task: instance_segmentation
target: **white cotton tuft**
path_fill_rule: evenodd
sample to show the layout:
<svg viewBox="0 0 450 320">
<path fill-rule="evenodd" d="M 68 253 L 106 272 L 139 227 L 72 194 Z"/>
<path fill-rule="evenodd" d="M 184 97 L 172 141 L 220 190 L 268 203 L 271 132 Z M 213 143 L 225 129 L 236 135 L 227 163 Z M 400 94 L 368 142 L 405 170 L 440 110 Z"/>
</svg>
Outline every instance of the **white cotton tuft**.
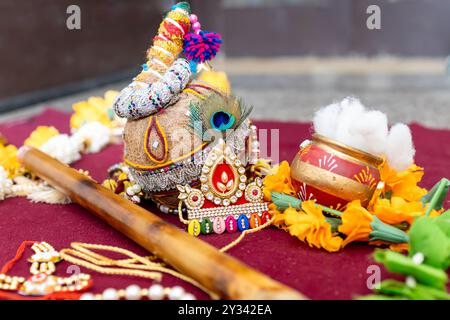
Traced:
<svg viewBox="0 0 450 320">
<path fill-rule="evenodd" d="M 314 125 L 315 132 L 326 137 L 335 138 L 334 135 L 336 130 L 337 124 L 336 120 L 341 112 L 341 108 L 340 104 L 336 103 L 337 104 L 332 104 L 326 107 L 319 110 L 315 113 L 313 121 Z"/>
<path fill-rule="evenodd" d="M 393 127 L 390 132 L 388 126 L 388 120 L 386 114 L 375 110 L 367 110 L 362 104 L 359 99 L 352 97 L 348 97 L 340 102 L 332 104 L 323 108 L 316 112 L 313 121 L 315 132 L 322 135 L 357 149 L 379 156 L 386 156 L 390 165 L 397 170 L 403 170 L 413 163 L 415 153 L 409 128 L 403 124 L 399 124 Z"/>
<path fill-rule="evenodd" d="M 386 154 L 387 160 L 390 166 L 398 171 L 402 171 L 407 169 L 414 161 L 415 150 L 413 144 L 411 132 L 408 126 L 402 123 L 398 123 L 391 128 L 389 134 L 387 141 Z"/>
<path fill-rule="evenodd" d="M 358 141 L 361 145 L 355 147 L 372 154 L 381 155 L 385 152 L 388 134 L 388 122 L 387 117 L 383 112 L 372 110 L 374 111 L 368 111 L 360 115 L 360 119 L 356 120 L 352 123 L 349 132 L 355 137 L 359 137 Z"/>
<path fill-rule="evenodd" d="M 341 112 L 337 119 L 337 130 L 335 134 L 335 139 L 340 142 L 355 148 L 364 149 L 364 142 L 363 137 L 358 136 L 353 132 L 355 123 L 360 120 L 366 110 L 365 108 L 357 98 L 349 97 L 344 99 L 341 103 Z"/>
</svg>

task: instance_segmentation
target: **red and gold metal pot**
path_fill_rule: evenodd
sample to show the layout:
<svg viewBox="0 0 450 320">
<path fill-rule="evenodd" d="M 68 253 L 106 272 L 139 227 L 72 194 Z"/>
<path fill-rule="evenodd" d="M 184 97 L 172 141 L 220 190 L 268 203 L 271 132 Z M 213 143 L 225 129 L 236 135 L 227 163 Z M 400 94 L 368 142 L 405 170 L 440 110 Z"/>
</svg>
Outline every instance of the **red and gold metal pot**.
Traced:
<svg viewBox="0 0 450 320">
<path fill-rule="evenodd" d="M 363 206 L 368 204 L 380 180 L 380 176 L 378 168 L 382 163 L 383 159 L 317 134 L 313 134 L 312 139 L 309 143 L 303 143 L 299 151 L 296 155 L 291 165 L 291 170 L 292 182 L 299 198 L 304 201 L 314 199 L 320 204 L 337 209 L 343 208 L 348 202 L 360 199 Z"/>
</svg>

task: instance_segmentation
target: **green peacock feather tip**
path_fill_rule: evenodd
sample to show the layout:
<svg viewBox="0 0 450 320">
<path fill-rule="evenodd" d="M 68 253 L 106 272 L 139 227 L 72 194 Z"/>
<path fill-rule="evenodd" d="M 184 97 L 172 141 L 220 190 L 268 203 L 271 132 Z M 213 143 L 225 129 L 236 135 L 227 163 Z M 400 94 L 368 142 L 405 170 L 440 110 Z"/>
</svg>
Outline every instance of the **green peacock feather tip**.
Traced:
<svg viewBox="0 0 450 320">
<path fill-rule="evenodd" d="M 239 128 L 242 123 L 247 120 L 252 108 L 245 105 L 243 101 L 232 96 L 224 97 L 218 94 L 211 94 L 203 101 L 199 103 L 191 103 L 189 108 L 190 118 L 189 125 L 203 141 L 209 141 L 214 132 L 218 132 L 224 135 L 226 130 L 233 130 Z M 212 132 L 208 130 L 214 130 Z"/>
</svg>

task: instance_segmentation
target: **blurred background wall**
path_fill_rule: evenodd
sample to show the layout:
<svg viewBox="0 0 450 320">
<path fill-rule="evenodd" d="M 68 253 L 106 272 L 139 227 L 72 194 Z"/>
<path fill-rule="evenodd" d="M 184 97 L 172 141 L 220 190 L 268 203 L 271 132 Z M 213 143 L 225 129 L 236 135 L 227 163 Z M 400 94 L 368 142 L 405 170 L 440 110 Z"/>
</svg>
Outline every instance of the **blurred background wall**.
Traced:
<svg viewBox="0 0 450 320">
<path fill-rule="evenodd" d="M 0 109 L 5 110 L 36 102 L 40 100 L 77 91 L 130 76 L 142 62 L 147 48 L 160 22 L 166 1 L 140 0 L 123 1 L 117 0 L 0 0 Z M 67 7 L 73 3 L 81 8 L 81 30 L 68 30 L 66 23 L 68 16 Z"/>
<path fill-rule="evenodd" d="M 269 65 L 263 58 L 286 62 L 284 71 L 278 71 L 280 66 L 274 67 L 276 73 L 292 73 L 292 68 L 299 72 L 315 66 L 309 59 L 295 65 L 290 59 L 310 57 L 328 59 L 332 58 L 395 56 L 401 59 L 416 58 L 444 59 L 450 52 L 450 0 L 190 0 L 191 7 L 199 17 L 204 29 L 221 32 L 224 39 L 222 60 L 232 60 L 236 75 L 241 67 L 245 70 L 262 70 Z M 163 14 L 175 1 L 159 0 L 0 0 L 0 112 L 10 110 L 106 84 L 128 79 L 135 74 L 144 60 L 146 49 L 154 36 Z M 333 76 L 323 77 L 297 77 L 295 81 L 308 87 L 323 87 L 325 83 L 330 85 L 328 93 L 344 82 Z M 68 30 L 66 26 L 67 6 L 77 4 L 81 10 L 81 30 Z M 376 3 L 381 9 L 381 30 L 370 30 L 366 27 L 367 7 Z M 413 92 L 420 88 L 437 88 L 442 91 L 442 78 L 418 81 L 401 82 Z M 245 88 L 257 88 L 253 77 L 242 74 L 236 77 L 237 90 L 252 95 Z M 342 94 L 357 91 L 361 81 L 354 77 L 348 79 L 349 86 Z M 280 84 L 286 77 L 276 75 L 266 81 L 268 86 L 272 88 L 274 82 Z M 282 88 L 298 93 L 300 89 L 289 80 Z M 364 69 L 367 65 L 364 61 L 355 68 Z M 377 79 L 369 78 L 368 84 L 379 83 Z M 305 101 L 305 103 L 322 103 L 322 100 Z M 429 65 L 425 64 L 422 68 L 426 74 Z M 372 89 L 366 86 L 359 91 Z M 255 92 L 254 97 L 264 94 Z"/>
<path fill-rule="evenodd" d="M 208 25 L 224 34 L 226 40 L 225 51 L 228 56 L 320 55 L 325 56 L 357 54 L 369 55 L 386 54 L 412 56 L 447 56 L 450 52 L 450 1 L 446 0 L 227 0 L 217 1 L 191 0 L 192 4 L 198 10 L 202 20 L 206 20 Z M 373 3 L 381 8 L 381 30 L 370 30 L 366 27 L 367 9 Z"/>
</svg>

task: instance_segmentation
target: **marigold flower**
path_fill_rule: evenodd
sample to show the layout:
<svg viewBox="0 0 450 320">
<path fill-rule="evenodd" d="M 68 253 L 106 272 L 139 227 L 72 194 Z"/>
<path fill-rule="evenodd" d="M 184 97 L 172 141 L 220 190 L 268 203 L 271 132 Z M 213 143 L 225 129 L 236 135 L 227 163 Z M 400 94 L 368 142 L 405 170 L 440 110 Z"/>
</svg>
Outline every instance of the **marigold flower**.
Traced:
<svg viewBox="0 0 450 320">
<path fill-rule="evenodd" d="M 3 146 L 7 144 L 7 140 L 6 137 L 4 137 L 0 132 L 0 145 L 4 145 Z"/>
<path fill-rule="evenodd" d="M 407 253 L 409 250 L 409 243 L 401 243 L 399 244 L 391 244 L 389 247 L 390 250 L 395 252 L 402 253 Z"/>
<path fill-rule="evenodd" d="M 278 210 L 276 205 L 274 203 L 270 203 L 268 207 L 269 209 L 270 214 L 275 218 L 273 222 L 272 221 L 272 225 L 279 227 L 283 227 L 283 226 L 285 222 L 283 213 Z"/>
<path fill-rule="evenodd" d="M 285 228 L 291 235 L 296 237 L 300 240 L 308 243 L 312 247 L 323 248 L 330 252 L 336 252 L 341 248 L 342 240 L 340 237 L 334 235 L 331 229 L 331 225 L 328 223 L 319 206 L 316 205 L 314 201 L 307 201 L 302 203 L 302 210 L 297 211 L 296 209 L 292 208 L 286 209 L 283 214 L 277 215 L 275 220 L 279 223 L 284 222 Z"/>
<path fill-rule="evenodd" d="M 393 197 L 390 199 L 379 199 L 376 203 L 373 208 L 373 214 L 377 216 L 380 220 L 391 225 L 395 224 L 399 224 L 403 222 L 408 222 L 410 225 L 414 220 L 415 218 L 421 216 L 425 214 L 426 209 L 420 201 L 408 202 L 400 197 Z M 440 214 L 435 210 L 431 212 L 431 216 L 436 216 Z"/>
<path fill-rule="evenodd" d="M 202 81 L 220 90 L 225 93 L 229 94 L 231 91 L 231 86 L 226 73 L 225 72 L 211 71 L 203 71 L 198 78 L 198 80 Z"/>
<path fill-rule="evenodd" d="M 347 236 L 343 243 L 344 246 L 351 242 L 358 241 L 375 241 L 379 240 L 394 243 L 407 243 L 409 239 L 405 232 L 381 221 L 378 217 L 374 216 L 362 206 L 359 200 L 355 200 L 348 204 L 346 209 L 341 217 L 342 223 L 337 230 Z"/>
<path fill-rule="evenodd" d="M 41 147 L 44 144 L 53 137 L 59 134 L 58 130 L 52 126 L 38 126 L 30 135 L 25 141 L 24 144 L 25 145 L 37 148 Z"/>
<path fill-rule="evenodd" d="M 371 223 L 373 219 L 372 215 L 365 209 L 361 205 L 360 201 L 356 200 L 349 203 L 341 218 L 343 223 L 339 226 L 338 230 L 347 236 L 343 242 L 343 246 L 346 246 L 348 243 L 356 241 L 368 241 L 372 230 Z"/>
<path fill-rule="evenodd" d="M 8 174 L 8 178 L 12 179 L 13 178 L 18 175 L 19 172 L 21 168 L 21 166 L 17 158 L 17 148 L 13 145 L 10 144 L 6 146 L 4 146 L 0 144 L 0 166 L 2 166 Z"/>
<path fill-rule="evenodd" d="M 416 185 L 422 180 L 424 173 L 424 169 L 414 164 L 410 166 L 406 171 L 398 172 L 390 167 L 386 162 L 379 168 L 381 179 L 385 184 L 385 191 L 389 191 L 392 192 L 392 196 L 400 197 L 408 201 L 419 201 L 427 192 L 427 190 Z"/>
<path fill-rule="evenodd" d="M 263 192 L 266 201 L 271 201 L 271 192 L 274 191 L 290 195 L 295 195 L 295 192 L 292 183 L 290 172 L 290 167 L 288 161 L 282 161 L 276 169 L 276 173 L 269 175 L 265 177 L 263 182 L 264 186 Z"/>
<path fill-rule="evenodd" d="M 113 103 L 119 92 L 113 91 L 106 91 L 104 98 L 100 97 L 90 97 L 87 101 L 83 101 L 76 103 L 72 106 L 74 113 L 71 117 L 70 121 L 70 125 L 72 129 L 78 129 L 84 124 L 88 122 L 92 122 L 96 121 L 101 123 L 101 124 L 110 128 L 115 126 L 114 120 L 114 113 L 112 109 Z"/>
</svg>

